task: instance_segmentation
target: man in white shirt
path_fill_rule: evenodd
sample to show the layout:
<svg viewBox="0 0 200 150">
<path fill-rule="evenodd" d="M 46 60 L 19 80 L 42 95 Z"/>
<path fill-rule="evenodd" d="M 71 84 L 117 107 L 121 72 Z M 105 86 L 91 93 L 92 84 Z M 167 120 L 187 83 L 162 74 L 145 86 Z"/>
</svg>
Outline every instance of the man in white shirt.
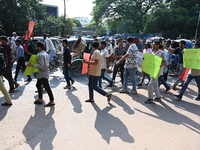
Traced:
<svg viewBox="0 0 200 150">
<path fill-rule="evenodd" d="M 102 41 L 100 45 L 102 59 L 101 68 L 101 75 L 99 81 L 99 87 L 102 87 L 102 78 L 105 80 L 109 82 L 110 85 L 112 81 L 112 80 L 106 77 L 105 74 L 105 73 L 109 66 L 109 54 L 107 49 L 106 48 L 106 42 L 104 41 Z"/>
<path fill-rule="evenodd" d="M 48 53 L 50 58 L 50 62 L 51 62 L 55 59 L 56 55 L 56 50 L 54 45 L 50 38 L 48 37 L 46 33 L 44 33 L 43 36 L 44 40 L 44 44 L 46 52 Z"/>
<path fill-rule="evenodd" d="M 12 55 L 16 55 L 16 50 L 17 46 L 15 42 L 17 38 L 17 34 L 18 33 L 14 32 L 11 34 L 13 35 L 11 39 L 11 45 L 12 51 Z"/>
</svg>

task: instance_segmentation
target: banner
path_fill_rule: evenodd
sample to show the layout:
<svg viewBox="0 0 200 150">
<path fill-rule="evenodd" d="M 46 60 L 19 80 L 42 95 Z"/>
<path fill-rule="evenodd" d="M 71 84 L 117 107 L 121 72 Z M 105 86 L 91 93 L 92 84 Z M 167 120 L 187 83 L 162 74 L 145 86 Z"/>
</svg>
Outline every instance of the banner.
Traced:
<svg viewBox="0 0 200 150">
<path fill-rule="evenodd" d="M 142 71 L 148 74 L 154 78 L 156 79 L 158 78 L 159 70 L 160 72 L 160 67 L 162 60 L 163 59 L 155 55 L 149 53 L 145 53 L 144 56 L 144 60 L 142 62 Z"/>
<path fill-rule="evenodd" d="M 28 36 L 32 36 L 33 35 L 33 31 L 35 23 L 36 22 L 30 21 L 29 22 L 28 28 L 29 34 L 26 34 L 25 39 L 28 39 Z"/>
<path fill-rule="evenodd" d="M 185 81 L 189 71 L 191 70 L 188 68 L 186 68 L 180 76 L 179 78 L 183 80 L 181 81 Z"/>
<path fill-rule="evenodd" d="M 82 74 L 86 74 L 88 71 L 88 64 L 87 63 L 83 63 L 82 68 Z M 83 59 L 87 60 L 88 61 L 89 61 L 90 55 L 90 53 L 83 53 Z"/>
<path fill-rule="evenodd" d="M 184 68 L 199 69 L 200 69 L 200 49 L 185 49 L 183 55 L 183 62 Z"/>
<path fill-rule="evenodd" d="M 39 70 L 33 67 L 26 66 L 26 68 L 24 72 L 24 75 L 31 75 L 35 72 L 39 72 L 37 71 Z M 29 63 L 33 65 L 36 65 L 37 63 L 38 55 L 31 55 L 30 60 L 29 58 Z"/>
</svg>

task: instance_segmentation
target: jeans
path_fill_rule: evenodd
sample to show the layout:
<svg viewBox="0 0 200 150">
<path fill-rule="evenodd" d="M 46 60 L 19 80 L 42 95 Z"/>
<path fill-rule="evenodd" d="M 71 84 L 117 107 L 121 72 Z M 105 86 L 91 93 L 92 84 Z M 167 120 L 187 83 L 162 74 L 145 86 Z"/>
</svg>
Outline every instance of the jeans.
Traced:
<svg viewBox="0 0 200 150">
<path fill-rule="evenodd" d="M 179 96 L 182 97 L 188 86 L 192 79 L 196 79 L 195 80 L 197 84 L 198 90 L 198 97 L 200 97 L 200 76 L 194 76 L 188 75 L 186 80 L 183 85 L 183 86 L 180 91 Z"/>
<path fill-rule="evenodd" d="M 110 79 L 105 76 L 106 69 L 101 69 L 101 75 L 99 79 L 99 87 L 102 87 L 102 78 L 110 83 L 111 82 L 112 82 Z"/>
<path fill-rule="evenodd" d="M 89 75 L 89 81 L 88 85 L 89 89 L 89 97 L 90 99 L 94 99 L 94 97 L 93 90 L 97 91 L 99 93 L 104 96 L 108 93 L 106 92 L 99 87 L 98 88 L 97 84 L 99 80 L 100 76 L 95 76 Z"/>
<path fill-rule="evenodd" d="M 132 81 L 132 90 L 136 90 L 136 81 L 137 83 L 136 76 L 136 67 L 132 68 L 129 69 L 125 68 L 124 73 L 124 86 L 123 84 L 124 89 L 127 89 L 128 83 L 128 77 L 129 75 Z"/>
<path fill-rule="evenodd" d="M 50 62 L 54 60 L 56 56 L 56 51 L 54 50 L 50 50 L 49 53 L 50 61 L 49 59 Z"/>
<path fill-rule="evenodd" d="M 155 79 L 151 77 L 150 81 L 148 85 L 148 97 L 149 99 L 153 99 L 153 92 L 155 92 L 156 98 L 160 98 L 161 97 L 160 94 L 158 84 L 158 79 Z"/>
<path fill-rule="evenodd" d="M 43 84 L 44 89 L 47 91 L 50 101 L 54 101 L 53 93 L 52 93 L 49 83 L 48 79 L 44 78 L 40 78 L 42 79 L 38 79 L 36 85 L 38 91 L 39 99 L 42 99 L 43 98 L 42 89 L 43 89 L 42 86 Z"/>
<path fill-rule="evenodd" d="M 65 79 L 67 83 L 67 85 L 70 85 L 70 79 L 72 81 L 73 80 L 69 74 L 69 67 L 64 65 L 63 68 L 63 72 Z"/>
<path fill-rule="evenodd" d="M 162 83 L 164 85 L 167 90 L 171 88 L 170 87 L 166 82 L 164 79 L 163 75 L 160 75 L 158 79 L 158 81 L 159 87 Z"/>
<path fill-rule="evenodd" d="M 112 81 L 113 80 L 115 80 L 117 72 L 118 72 L 118 69 L 120 69 L 121 77 L 121 81 L 123 85 L 124 77 L 124 63 L 122 64 L 115 65 L 117 64 L 115 64 L 113 71 Z"/>
</svg>

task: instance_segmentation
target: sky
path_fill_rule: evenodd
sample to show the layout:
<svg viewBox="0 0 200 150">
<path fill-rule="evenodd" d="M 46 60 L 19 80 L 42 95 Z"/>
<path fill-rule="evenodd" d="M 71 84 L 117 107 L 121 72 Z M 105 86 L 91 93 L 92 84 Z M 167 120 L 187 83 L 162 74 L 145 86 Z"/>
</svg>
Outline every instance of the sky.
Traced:
<svg viewBox="0 0 200 150">
<path fill-rule="evenodd" d="M 93 6 L 95 5 L 92 2 L 95 0 L 66 0 L 66 13 L 67 17 L 71 18 L 76 17 L 82 17 L 86 18 L 86 17 L 90 19 L 92 18 L 90 14 L 91 14 Z M 59 10 L 57 11 L 59 11 L 59 15 L 63 15 L 64 13 L 64 0 L 43 0 L 43 2 L 42 3 L 51 5 L 55 5 L 58 6 Z"/>
</svg>

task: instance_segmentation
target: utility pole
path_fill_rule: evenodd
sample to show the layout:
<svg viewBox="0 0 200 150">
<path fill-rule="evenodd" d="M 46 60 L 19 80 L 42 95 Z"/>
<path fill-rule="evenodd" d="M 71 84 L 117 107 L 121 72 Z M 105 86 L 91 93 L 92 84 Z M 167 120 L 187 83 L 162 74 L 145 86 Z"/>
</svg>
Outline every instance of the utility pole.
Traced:
<svg viewBox="0 0 200 150">
<path fill-rule="evenodd" d="M 195 42 L 197 39 L 198 30 L 200 19 L 200 11 L 198 11 L 199 15 L 197 25 L 195 36 Z"/>
<path fill-rule="evenodd" d="M 63 24 L 62 28 L 61 37 L 64 37 L 64 32 L 66 20 L 66 1 L 64 0 L 64 11 Z"/>
</svg>

